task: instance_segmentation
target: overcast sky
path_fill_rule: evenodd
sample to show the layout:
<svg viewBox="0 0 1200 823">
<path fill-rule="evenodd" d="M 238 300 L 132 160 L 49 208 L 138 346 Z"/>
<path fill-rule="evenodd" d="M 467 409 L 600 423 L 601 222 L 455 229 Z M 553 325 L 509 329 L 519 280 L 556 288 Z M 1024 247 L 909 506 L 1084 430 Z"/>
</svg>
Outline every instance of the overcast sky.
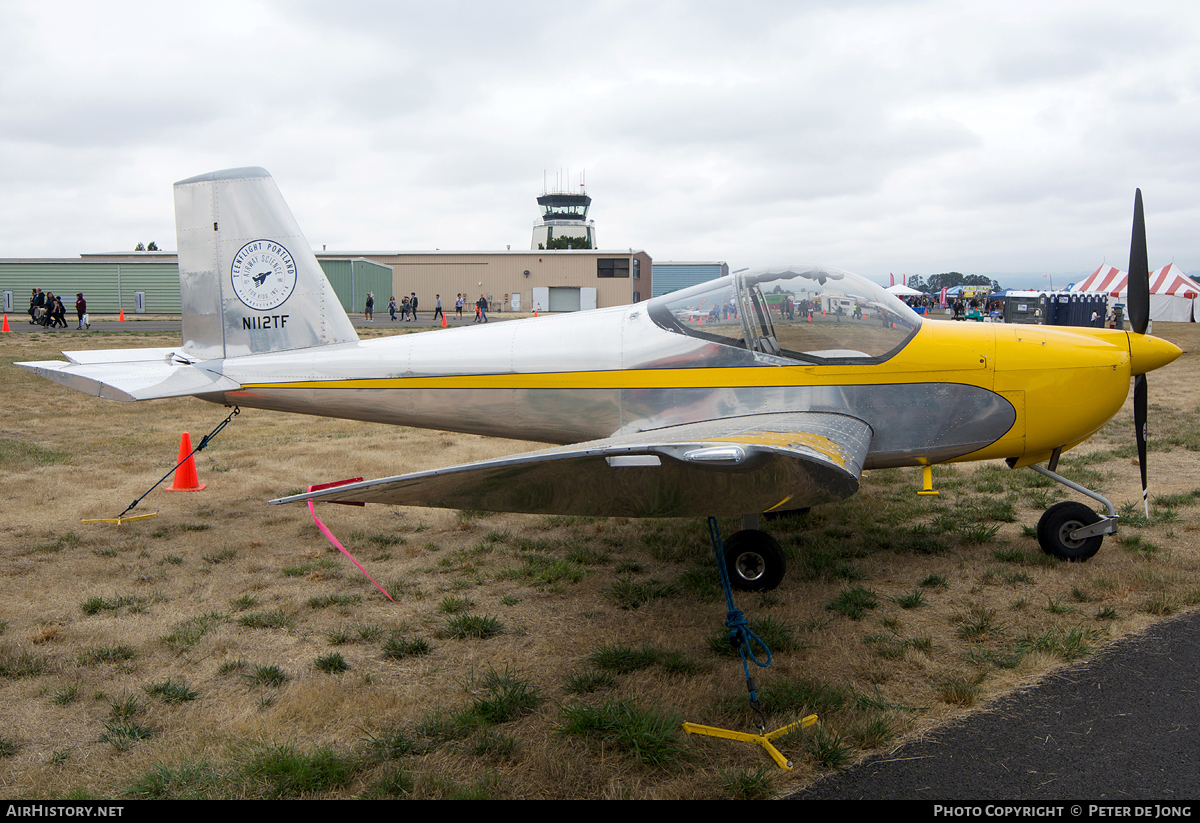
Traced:
<svg viewBox="0 0 1200 823">
<path fill-rule="evenodd" d="M 732 267 L 818 261 L 888 282 L 888 273 L 996 273 L 1089 272 L 1104 262 L 1126 269 L 1134 188 L 1144 190 L 1152 269 L 1173 261 L 1189 272 L 1200 271 L 1200 6 L 1182 2 L 724 2 L 210 2 L 202 4 L 0 1 L 0 257 L 57 256 L 132 248 L 140 240 L 175 249 L 172 182 L 216 169 L 260 164 L 272 173 L 314 248 L 339 249 L 527 249 L 543 182 L 585 175 L 601 248 L 643 248 L 656 260 L 726 260 Z"/>
</svg>

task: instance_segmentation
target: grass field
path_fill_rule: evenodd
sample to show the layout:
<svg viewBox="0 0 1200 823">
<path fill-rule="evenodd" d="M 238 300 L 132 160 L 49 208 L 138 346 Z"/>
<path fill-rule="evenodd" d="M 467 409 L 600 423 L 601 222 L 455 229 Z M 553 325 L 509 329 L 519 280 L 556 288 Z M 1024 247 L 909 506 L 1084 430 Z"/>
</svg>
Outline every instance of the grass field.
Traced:
<svg viewBox="0 0 1200 823">
<path fill-rule="evenodd" d="M 1158 324 L 1155 331 L 1190 351 L 1150 379 L 1152 515 L 1142 517 L 1129 405 L 1093 440 L 1063 458 L 1061 472 L 1108 493 L 1122 507 L 1123 531 L 1086 564 L 1061 564 L 1044 557 L 1031 534 L 1041 510 L 1068 494 L 1030 471 L 989 464 L 937 467 L 938 498 L 918 498 L 919 470 L 869 471 L 856 498 L 768 525 L 789 554 L 789 574 L 777 591 L 737 599 L 775 659 L 754 673 L 770 729 L 816 711 L 819 723 L 780 742 L 797 767 L 783 773 L 754 745 L 684 735 L 681 721 L 752 731 L 741 665 L 723 640 L 725 611 L 703 521 L 548 517 L 376 506 L 318 508 L 323 520 L 396 600 L 390 603 L 321 536 L 304 507 L 271 507 L 265 501 L 313 483 L 353 476 L 379 477 L 528 450 L 531 444 L 246 410 L 197 459 L 202 492 L 155 491 L 138 508 L 158 516 L 122 526 L 80 524 L 81 518 L 114 517 L 173 465 L 183 430 L 197 442 L 227 411 L 195 400 L 124 404 L 97 400 L 52 385 L 10 365 L 13 361 L 54 358 L 58 347 L 172 346 L 171 336 L 25 334 L 1 338 L 0 475 L 6 510 L 0 525 L 0 694 L 6 721 L 0 732 L 0 792 L 23 798 L 456 798 L 749 798 L 777 796 L 969 712 L 1121 637 L 1200 603 L 1200 426 L 1194 413 L 1200 398 L 1200 331 L 1192 324 Z"/>
</svg>

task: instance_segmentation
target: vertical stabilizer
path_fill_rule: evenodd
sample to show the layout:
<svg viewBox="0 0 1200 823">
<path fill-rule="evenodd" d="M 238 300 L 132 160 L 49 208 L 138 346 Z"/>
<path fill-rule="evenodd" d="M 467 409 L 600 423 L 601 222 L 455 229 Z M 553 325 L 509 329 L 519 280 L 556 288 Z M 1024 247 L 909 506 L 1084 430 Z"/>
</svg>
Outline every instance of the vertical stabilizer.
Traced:
<svg viewBox="0 0 1200 823">
<path fill-rule="evenodd" d="M 358 340 L 353 327 L 268 171 L 252 167 L 213 172 L 178 182 L 174 185 L 183 328 L 183 351 L 200 359 L 230 358 L 259 353 L 298 349 Z"/>
</svg>

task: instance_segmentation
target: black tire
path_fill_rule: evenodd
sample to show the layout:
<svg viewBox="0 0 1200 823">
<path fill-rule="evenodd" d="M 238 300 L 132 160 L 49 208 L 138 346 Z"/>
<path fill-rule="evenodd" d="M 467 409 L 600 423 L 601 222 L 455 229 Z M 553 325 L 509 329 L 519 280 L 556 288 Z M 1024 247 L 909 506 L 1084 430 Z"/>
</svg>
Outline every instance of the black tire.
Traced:
<svg viewBox="0 0 1200 823">
<path fill-rule="evenodd" d="M 1087 506 L 1078 502 L 1069 501 L 1056 504 L 1047 510 L 1039 520 L 1037 531 L 1039 543 L 1044 553 L 1072 562 L 1082 562 L 1095 555 L 1102 545 L 1103 536 L 1099 535 L 1079 540 L 1071 540 L 1070 533 L 1075 530 L 1098 522 L 1102 518 Z"/>
<path fill-rule="evenodd" d="M 1044 553 L 1054 555 L 1055 553 L 1047 546 L 1051 545 L 1047 533 L 1047 524 L 1052 517 L 1056 517 L 1060 511 L 1082 505 L 1071 501 L 1066 501 L 1055 504 L 1046 510 L 1038 521 L 1037 530 L 1037 538 L 1040 546 Z"/>
<path fill-rule="evenodd" d="M 731 584 L 734 589 L 745 591 L 770 591 L 778 586 L 786 571 L 786 559 L 782 549 L 776 540 L 768 534 L 759 530 L 748 529 L 735 532 L 724 542 L 724 557 Z"/>
</svg>

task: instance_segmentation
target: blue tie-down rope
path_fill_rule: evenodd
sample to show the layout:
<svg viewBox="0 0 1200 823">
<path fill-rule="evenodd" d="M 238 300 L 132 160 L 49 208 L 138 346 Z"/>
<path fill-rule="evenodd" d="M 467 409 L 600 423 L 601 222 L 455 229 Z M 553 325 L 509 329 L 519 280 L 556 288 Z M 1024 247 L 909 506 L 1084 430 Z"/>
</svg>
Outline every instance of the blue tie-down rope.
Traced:
<svg viewBox="0 0 1200 823">
<path fill-rule="evenodd" d="M 773 740 L 797 730 L 809 727 L 818 721 L 816 715 L 810 715 L 771 732 L 766 732 L 766 720 L 758 702 L 755 684 L 749 673 L 747 655 L 759 667 L 770 666 L 772 654 L 766 644 L 749 629 L 748 622 L 742 612 L 734 605 L 732 591 L 727 568 L 724 560 L 718 526 L 715 517 L 709 517 L 708 521 L 711 538 L 727 602 L 727 613 L 726 624 L 731 644 L 738 650 L 741 657 L 750 698 L 749 702 L 759 719 L 756 725 L 759 735 L 684 722 L 683 729 L 690 734 L 697 734 L 754 743 L 762 747 L 782 769 L 791 770 L 794 764 L 774 746 Z M 754 654 L 753 644 L 758 645 L 765 654 L 765 663 Z"/>
<path fill-rule="evenodd" d="M 765 721 L 758 703 L 756 687 L 749 671 L 748 657 L 756 666 L 764 668 L 771 664 L 772 656 L 768 645 L 750 630 L 748 622 L 742 611 L 736 608 L 727 567 L 723 555 L 722 545 L 716 518 L 708 517 L 708 524 L 716 561 L 727 603 L 727 615 L 725 624 L 729 631 L 730 644 L 739 652 L 743 666 L 752 708 L 759 714 L 760 720 L 759 729 L 765 728 Z M 758 646 L 765 655 L 765 662 L 759 659 L 753 649 L 754 645 Z"/>
</svg>

